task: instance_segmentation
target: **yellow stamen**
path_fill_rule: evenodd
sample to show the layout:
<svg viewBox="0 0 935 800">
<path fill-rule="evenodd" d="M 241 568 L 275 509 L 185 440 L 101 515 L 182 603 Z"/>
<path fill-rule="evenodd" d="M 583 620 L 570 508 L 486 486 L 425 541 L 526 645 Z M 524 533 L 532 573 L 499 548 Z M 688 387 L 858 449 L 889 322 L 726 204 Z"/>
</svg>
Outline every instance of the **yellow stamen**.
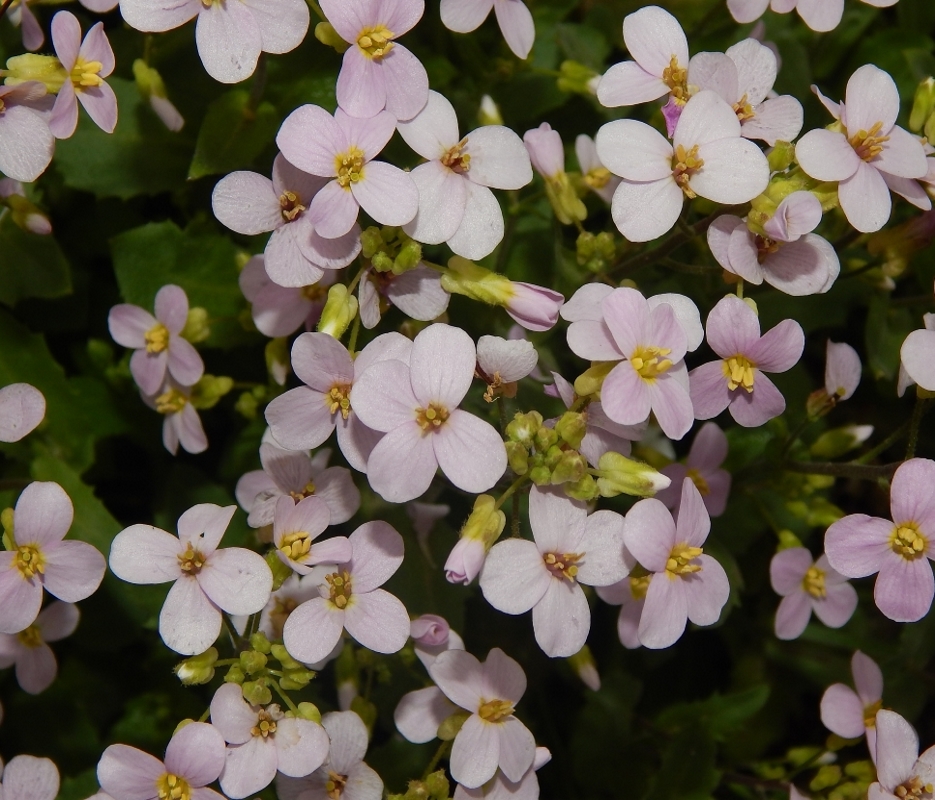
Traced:
<svg viewBox="0 0 935 800">
<path fill-rule="evenodd" d="M 38 626 L 33 624 L 17 634 L 17 638 L 22 645 L 28 648 L 33 649 L 43 644 L 41 632 Z"/>
<path fill-rule="evenodd" d="M 328 393 L 324 395 L 326 404 L 329 408 L 331 415 L 340 412 L 344 420 L 348 418 L 351 407 L 349 397 L 351 386 L 347 384 L 334 384 Z"/>
<path fill-rule="evenodd" d="M 308 531 L 295 531 L 284 536 L 282 542 L 279 547 L 280 551 L 289 559 L 295 561 L 305 561 L 309 555 L 312 544 L 312 538 Z"/>
<path fill-rule="evenodd" d="M 468 142 L 468 138 L 464 137 L 460 142 L 448 150 L 440 159 L 442 164 L 458 174 L 463 174 L 469 171 L 470 167 L 471 155 L 463 152 Z"/>
<path fill-rule="evenodd" d="M 180 569 L 184 572 L 193 575 L 198 574 L 206 562 L 206 556 L 199 551 L 194 549 L 191 543 L 189 543 L 184 553 L 178 555 L 177 558 L 179 562 Z"/>
<path fill-rule="evenodd" d="M 893 551 L 910 561 L 924 556 L 927 545 L 927 541 L 914 522 L 907 522 L 896 526 L 890 534 L 889 543 Z"/>
<path fill-rule="evenodd" d="M 283 219 L 288 222 L 295 220 L 306 208 L 300 201 L 300 199 L 296 193 L 286 190 L 280 195 L 279 202 Z"/>
<path fill-rule="evenodd" d="M 180 412 L 186 404 L 188 400 L 182 392 L 176 389 L 169 389 L 168 391 L 156 397 L 154 401 L 157 411 L 162 414 L 168 414 Z"/>
<path fill-rule="evenodd" d="M 156 354 L 162 352 L 168 348 L 170 334 L 166 326 L 161 323 L 158 323 L 145 333 L 144 337 L 146 352 Z"/>
<path fill-rule="evenodd" d="M 745 356 L 739 354 L 722 361 L 722 371 L 727 380 L 729 390 L 735 390 L 741 387 L 749 393 L 753 392 L 756 365 Z"/>
<path fill-rule="evenodd" d="M 665 348 L 639 345 L 630 359 L 630 363 L 640 376 L 648 382 L 652 383 L 656 377 L 666 372 L 672 365 L 672 361 L 663 357 L 669 354 L 672 350 Z"/>
<path fill-rule="evenodd" d="M 700 171 L 704 164 L 704 160 L 698 157 L 698 145 L 693 145 L 687 152 L 683 145 L 678 145 L 672 160 L 672 173 L 676 182 L 682 190 L 686 197 L 693 199 L 697 196 L 689 183 L 692 176 Z"/>
<path fill-rule="evenodd" d="M 273 711 L 266 709 L 260 710 L 256 725 L 251 728 L 251 734 L 255 737 L 261 737 L 265 739 L 275 734 L 277 729 L 277 720 L 283 716 L 281 712 L 277 715 L 278 706 L 271 706 Z"/>
<path fill-rule="evenodd" d="M 706 480 L 697 469 L 689 468 L 687 471 L 687 477 L 691 479 L 702 496 L 706 496 L 710 494 L 710 488 Z"/>
<path fill-rule="evenodd" d="M 37 574 L 44 574 L 45 570 L 45 559 L 38 545 L 24 545 L 18 547 L 14 562 L 15 566 L 19 569 L 24 579 L 30 579 Z"/>
<path fill-rule="evenodd" d="M 363 51 L 365 55 L 372 59 L 379 59 L 389 53 L 394 46 L 392 40 L 396 35 L 383 24 L 377 26 L 363 29 L 358 37 L 357 42 L 359 48 Z"/>
<path fill-rule="evenodd" d="M 486 701 L 481 704 L 478 709 L 478 715 L 484 720 L 488 722 L 495 723 L 513 714 L 514 706 L 510 701 L 495 699 L 494 700 Z"/>
<path fill-rule="evenodd" d="M 645 599 L 652 577 L 652 573 L 643 576 L 633 577 L 629 577 L 630 591 L 633 599 L 638 601 Z"/>
<path fill-rule="evenodd" d="M 745 93 L 737 103 L 733 104 L 733 109 L 741 123 L 756 116 L 751 104 L 748 101 Z"/>
<path fill-rule="evenodd" d="M 431 402 L 427 408 L 417 408 L 415 411 L 416 415 L 416 419 L 423 432 L 427 432 L 439 429 L 448 419 L 450 415 L 446 407 Z"/>
<path fill-rule="evenodd" d="M 755 245 L 757 249 L 757 260 L 760 265 L 766 260 L 768 256 L 778 251 L 783 243 L 775 241 L 768 237 L 757 235 L 755 237 Z"/>
<path fill-rule="evenodd" d="M 584 182 L 592 189 L 599 189 L 603 188 L 609 183 L 611 176 L 610 171 L 606 168 L 601 166 L 593 169 L 586 173 L 583 178 Z"/>
<path fill-rule="evenodd" d="M 703 553 L 703 549 L 698 547 L 693 547 L 683 543 L 675 546 L 671 551 L 666 563 L 666 574 L 670 579 L 674 579 L 678 576 L 687 575 L 701 571 L 702 567 L 700 564 L 696 564 L 690 563 Z"/>
<path fill-rule="evenodd" d="M 97 61 L 85 61 L 80 55 L 70 73 L 70 78 L 76 90 L 81 90 L 87 88 L 98 87 L 104 83 L 103 79 L 99 74 L 103 66 L 101 62 Z"/>
<path fill-rule="evenodd" d="M 676 56 L 672 54 L 669 66 L 663 70 L 662 79 L 665 84 L 669 87 L 671 95 L 679 105 L 684 105 L 689 100 L 689 94 L 687 84 L 688 71 L 687 68 L 680 66 Z"/>
<path fill-rule="evenodd" d="M 316 489 L 314 482 L 309 481 L 300 492 L 290 491 L 289 494 L 296 502 L 298 502 L 305 498 L 314 494 Z"/>
<path fill-rule="evenodd" d="M 930 799 L 933 792 L 933 784 L 923 784 L 922 780 L 918 775 L 914 775 L 896 787 L 893 792 L 901 800 L 921 800 L 926 794 Z"/>
<path fill-rule="evenodd" d="M 338 774 L 329 770 L 328 775 L 328 779 L 325 783 L 326 794 L 330 800 L 338 800 L 343 792 L 347 781 L 347 776 Z"/>
<path fill-rule="evenodd" d="M 157 795 L 160 800 L 190 800 L 191 796 L 191 789 L 186 779 L 170 773 L 164 773 L 161 777 L 156 780 Z"/>
<path fill-rule="evenodd" d="M 827 596 L 825 577 L 825 571 L 813 565 L 807 571 L 802 582 L 803 589 L 811 596 L 817 599 L 823 599 Z"/>
<path fill-rule="evenodd" d="M 577 563 L 584 557 L 584 553 L 546 553 L 543 557 L 546 567 L 551 574 L 558 578 L 564 578 L 571 582 L 575 581 L 579 569 Z"/>
<path fill-rule="evenodd" d="M 870 161 L 878 155 L 883 150 L 882 143 L 889 141 L 889 136 L 880 136 L 878 135 L 882 127 L 882 122 L 878 121 L 867 131 L 862 129 L 848 139 L 849 142 L 859 157 L 866 162 Z"/>
<path fill-rule="evenodd" d="M 340 186 L 349 191 L 351 183 L 356 183 L 364 178 L 364 152 L 355 146 L 351 146 L 348 150 L 336 156 L 335 161 L 337 175 L 336 178 Z"/>
<path fill-rule="evenodd" d="M 875 720 L 877 712 L 882 708 L 882 700 L 877 700 L 877 701 L 869 705 L 864 708 L 864 722 L 865 728 L 875 728 Z"/>
<path fill-rule="evenodd" d="M 325 579 L 329 587 L 329 596 L 331 601 L 340 609 L 345 609 L 352 594 L 352 580 L 348 570 L 333 573 L 325 577 Z"/>
</svg>

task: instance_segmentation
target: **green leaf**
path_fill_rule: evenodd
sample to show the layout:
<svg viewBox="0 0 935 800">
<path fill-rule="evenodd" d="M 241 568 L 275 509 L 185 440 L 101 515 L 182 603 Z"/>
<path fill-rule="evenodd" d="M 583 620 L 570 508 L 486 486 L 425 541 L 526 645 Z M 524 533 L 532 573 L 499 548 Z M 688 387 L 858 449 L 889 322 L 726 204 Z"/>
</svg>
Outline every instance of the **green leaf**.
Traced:
<svg viewBox="0 0 935 800">
<path fill-rule="evenodd" d="M 770 686 L 762 684 L 743 691 L 727 695 L 715 694 L 705 700 L 673 705 L 663 711 L 657 719 L 658 725 L 665 729 L 679 729 L 683 731 L 702 726 L 713 738 L 721 739 L 738 729 L 764 706 L 770 694 Z"/>
<path fill-rule="evenodd" d="M 610 51 L 610 45 L 604 35 L 599 31 L 587 25 L 568 23 L 561 23 L 556 26 L 557 38 L 567 58 L 574 60 L 599 72 L 603 72 L 605 68 L 604 63 Z"/>
<path fill-rule="evenodd" d="M 114 196 L 125 199 L 141 194 L 152 194 L 174 190 L 184 183 L 191 151 L 189 143 L 180 135 L 169 132 L 141 96 L 133 82 L 118 78 L 110 78 L 108 82 L 114 90 L 118 100 L 119 120 L 114 134 L 103 133 L 82 111 L 77 130 L 71 138 L 57 143 L 54 163 L 61 172 L 68 187 L 91 192 L 100 197 Z"/>
<path fill-rule="evenodd" d="M 716 744 L 709 731 L 700 725 L 688 725 L 670 740 L 664 752 L 655 783 L 647 795 L 647 800 L 699 800 L 709 797 L 718 784 L 721 775 L 715 767 Z"/>
<path fill-rule="evenodd" d="M 191 307 L 199 306 L 208 309 L 211 334 L 204 344 L 208 346 L 229 346 L 246 341 L 249 336 L 237 322 L 237 318 L 245 303 L 237 282 L 236 246 L 228 239 L 215 234 L 197 233 L 190 229 L 183 231 L 170 221 L 145 225 L 114 237 L 110 242 L 116 276 L 123 298 L 130 303 L 152 310 L 156 293 L 165 284 L 177 284 L 186 291 Z"/>
<path fill-rule="evenodd" d="M 199 133 L 196 148 L 188 173 L 189 180 L 212 174 L 224 173 L 249 166 L 275 136 L 279 122 L 276 110 L 269 102 L 262 102 L 256 110 L 249 108 L 250 94 L 243 90 L 236 90 L 226 93 L 210 104 Z"/>
<path fill-rule="evenodd" d="M 10 214 L 6 214 L 0 221 L 0 302 L 13 307 L 20 299 L 32 297 L 48 299 L 64 296 L 72 292 L 70 267 L 53 235 L 41 236 L 24 231 L 15 224 Z"/>
</svg>

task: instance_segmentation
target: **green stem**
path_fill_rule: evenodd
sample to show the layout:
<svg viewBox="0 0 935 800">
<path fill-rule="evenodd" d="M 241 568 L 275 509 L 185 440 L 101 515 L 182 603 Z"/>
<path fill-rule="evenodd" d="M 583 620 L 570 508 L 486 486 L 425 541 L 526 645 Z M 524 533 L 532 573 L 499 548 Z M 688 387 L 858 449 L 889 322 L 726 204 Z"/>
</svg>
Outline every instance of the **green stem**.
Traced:
<svg viewBox="0 0 935 800">
<path fill-rule="evenodd" d="M 203 713 L 200 717 L 198 721 L 201 722 L 206 722 L 208 719 L 210 715 L 210 707 L 208 707 Z"/>
<path fill-rule="evenodd" d="M 854 479 L 875 481 L 881 478 L 890 478 L 902 462 L 897 462 L 884 465 L 867 465 L 852 463 L 816 462 L 803 462 L 789 461 L 782 464 L 785 470 L 804 474 L 827 475 Z"/>
<path fill-rule="evenodd" d="M 6 0 L 1 7 L 0 5 L 0 18 L 2 18 L 12 4 L 13 0 Z"/>
<path fill-rule="evenodd" d="M 522 475 L 517 478 L 504 492 L 495 504 L 494 510 L 499 510 L 508 498 L 510 498 L 523 484 L 529 480 L 529 475 Z"/>
<path fill-rule="evenodd" d="M 348 286 L 347 289 L 347 295 L 350 296 L 360 281 L 363 275 L 367 268 L 367 264 L 361 267 L 361 268 Z"/>
<path fill-rule="evenodd" d="M 323 22 L 327 22 L 327 19 L 316 0 L 306 0 L 306 1 L 311 9 Z"/>
<path fill-rule="evenodd" d="M 442 741 L 425 770 L 422 777 L 423 782 L 434 771 L 438 764 L 450 749 L 452 745 L 452 741 Z"/>
<path fill-rule="evenodd" d="M 788 436 L 780 454 L 780 459 L 784 459 L 792 447 L 811 422 L 812 420 L 807 417 L 799 423 L 799 424 Z"/>
<path fill-rule="evenodd" d="M 930 406 L 930 401 L 917 396 L 910 423 L 905 459 L 908 460 L 914 457 L 918 441 L 919 430 L 922 418 Z"/>
<path fill-rule="evenodd" d="M 851 462 L 855 464 L 865 464 L 884 452 L 903 436 L 908 429 L 910 423 L 906 422 L 898 428 L 880 443 L 868 451 Z"/>
<path fill-rule="evenodd" d="M 348 351 L 352 354 L 354 353 L 360 328 L 360 315 L 359 310 L 354 320 L 350 338 L 348 344 Z"/>
<path fill-rule="evenodd" d="M 274 680 L 269 683 L 286 704 L 290 710 L 297 714 L 298 713 L 298 709 L 296 705 L 288 695 L 282 689 L 277 681 Z"/>
<path fill-rule="evenodd" d="M 229 616 L 226 612 L 222 612 L 222 617 L 225 627 L 226 627 L 231 638 L 231 642 L 235 650 L 239 651 L 241 648 L 242 640 Z"/>
</svg>

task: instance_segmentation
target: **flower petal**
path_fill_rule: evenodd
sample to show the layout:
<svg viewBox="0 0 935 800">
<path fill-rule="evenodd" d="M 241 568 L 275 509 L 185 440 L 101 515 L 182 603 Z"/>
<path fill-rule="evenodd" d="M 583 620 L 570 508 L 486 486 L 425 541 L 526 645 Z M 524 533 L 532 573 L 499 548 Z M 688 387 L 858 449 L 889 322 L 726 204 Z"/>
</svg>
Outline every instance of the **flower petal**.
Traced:
<svg viewBox="0 0 935 800">
<path fill-rule="evenodd" d="M 435 433 L 426 437 L 430 440 L 439 466 L 444 474 L 456 487 L 471 493 L 483 492 L 493 487 L 506 470 L 507 464 L 506 452 L 500 434 L 488 423 L 461 409 L 455 409 L 450 414 L 448 421 Z"/>
<path fill-rule="evenodd" d="M 395 653 L 402 649 L 409 637 L 410 620 L 406 608 L 398 598 L 382 589 L 376 589 L 362 594 L 353 595 L 345 614 L 344 625 L 350 635 L 360 644 L 370 650 L 380 653 Z"/>
</svg>

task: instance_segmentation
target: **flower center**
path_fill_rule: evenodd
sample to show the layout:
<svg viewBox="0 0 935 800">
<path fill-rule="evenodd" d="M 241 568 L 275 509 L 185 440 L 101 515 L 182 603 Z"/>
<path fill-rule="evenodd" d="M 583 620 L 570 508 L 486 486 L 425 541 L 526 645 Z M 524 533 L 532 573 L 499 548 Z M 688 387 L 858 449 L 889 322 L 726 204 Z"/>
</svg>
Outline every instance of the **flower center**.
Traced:
<svg viewBox="0 0 935 800">
<path fill-rule="evenodd" d="M 674 579 L 678 576 L 687 575 L 701 571 L 702 565 L 690 563 L 703 553 L 703 549 L 698 547 L 693 547 L 683 543 L 675 546 L 671 551 L 665 567 L 667 577 Z"/>
<path fill-rule="evenodd" d="M 687 477 L 690 478 L 702 496 L 706 496 L 710 494 L 710 487 L 706 480 L 698 470 L 694 468 L 689 468 L 687 471 Z"/>
<path fill-rule="evenodd" d="M 45 560 L 41 551 L 37 545 L 23 545 L 18 548 L 14 563 L 21 573 L 24 579 L 32 579 L 37 573 L 44 574 L 45 566 Z"/>
<path fill-rule="evenodd" d="M 263 709 L 259 712 L 256 725 L 251 728 L 251 734 L 255 737 L 261 737 L 265 739 L 275 734 L 277 729 L 277 720 L 282 717 L 281 712 L 277 714 L 278 708 L 275 706 L 271 706 L 272 711 L 268 709 Z"/>
<path fill-rule="evenodd" d="M 802 581 L 802 587 L 809 595 L 817 599 L 821 599 L 825 598 L 827 594 L 825 580 L 825 571 L 824 571 L 813 565 L 807 571 Z"/>
<path fill-rule="evenodd" d="M 294 598 L 288 597 L 283 598 L 275 598 L 274 606 L 270 613 L 270 619 L 276 638 L 282 639 L 282 630 L 286 620 L 292 612 L 298 606 L 298 602 Z"/>
<path fill-rule="evenodd" d="M 745 93 L 737 103 L 733 104 L 733 109 L 737 116 L 738 120 L 742 123 L 747 120 L 755 117 L 756 115 L 751 104 L 748 101 Z"/>
<path fill-rule="evenodd" d="M 700 171 L 704 164 L 703 160 L 698 157 L 698 145 L 694 145 L 687 152 L 683 146 L 679 144 L 672 159 L 673 177 L 687 198 L 692 199 L 697 196 L 688 183 L 692 176 Z"/>
<path fill-rule="evenodd" d="M 754 385 L 755 365 L 745 356 L 739 354 L 723 360 L 722 365 L 723 373 L 728 383 L 729 390 L 735 390 L 741 387 L 749 393 L 753 392 Z"/>
<path fill-rule="evenodd" d="M 631 596 L 637 601 L 645 599 L 652 577 L 652 573 L 642 576 L 630 577 L 629 581 Z"/>
<path fill-rule="evenodd" d="M 514 706 L 510 701 L 496 699 L 484 702 L 478 708 L 478 715 L 484 720 L 488 722 L 495 723 L 513 714 Z"/>
<path fill-rule="evenodd" d="M 599 189 L 603 188 L 609 183 L 611 176 L 610 171 L 604 167 L 596 167 L 584 175 L 583 180 L 591 189 Z"/>
<path fill-rule="evenodd" d="M 639 345 L 629 360 L 633 367 L 644 381 L 652 382 L 659 375 L 665 373 L 672 365 L 672 361 L 663 357 L 669 354 L 671 350 L 666 348 Z"/>
<path fill-rule="evenodd" d="M 663 69 L 662 80 L 669 88 L 672 96 L 678 104 L 683 105 L 688 101 L 689 97 L 687 85 L 687 80 L 688 72 L 687 68 L 680 66 L 676 56 L 672 54 L 669 66 Z"/>
<path fill-rule="evenodd" d="M 865 728 L 875 728 L 875 720 L 877 712 L 882 708 L 882 700 L 877 700 L 877 701 L 865 707 L 863 712 L 864 716 L 864 724 Z"/>
<path fill-rule="evenodd" d="M 433 431 L 439 429 L 443 423 L 447 421 L 450 415 L 449 411 L 443 406 L 437 403 L 430 403 L 427 408 L 418 408 L 415 410 L 416 414 L 416 419 L 423 432 Z"/>
<path fill-rule="evenodd" d="M 441 164 L 459 174 L 463 174 L 469 171 L 471 158 L 470 154 L 462 152 L 468 143 L 468 138 L 464 137 L 460 142 L 448 150 L 441 158 Z"/>
<path fill-rule="evenodd" d="M 167 349 L 169 341 L 169 331 L 162 323 L 158 323 L 144 334 L 146 352 L 156 354 L 162 352 Z"/>
<path fill-rule="evenodd" d="M 279 202 L 283 219 L 287 222 L 295 220 L 300 214 L 306 210 L 306 206 L 301 203 L 298 195 L 292 191 L 286 190 L 279 196 Z"/>
<path fill-rule="evenodd" d="M 289 494 L 296 502 L 298 502 L 305 498 L 314 494 L 316 489 L 314 482 L 309 481 L 300 492 L 290 491 Z"/>
<path fill-rule="evenodd" d="M 179 413 L 189 401 L 182 392 L 176 389 L 170 389 L 155 398 L 155 404 L 157 412 L 164 414 Z"/>
<path fill-rule="evenodd" d="M 5 109 L 5 105 L 1 97 L 0 100 L 0 115 L 4 114 Z"/>
<path fill-rule="evenodd" d="M 364 28 L 357 39 L 357 43 L 361 50 L 369 57 L 373 59 L 379 59 L 386 55 L 394 46 L 391 40 L 396 36 L 385 25 L 381 24 L 374 27 Z"/>
<path fill-rule="evenodd" d="M 315 284 L 302 287 L 301 291 L 302 295 L 310 302 L 324 302 L 327 296 L 327 289 L 319 284 Z"/>
<path fill-rule="evenodd" d="M 38 626 L 33 624 L 17 634 L 18 641 L 24 646 L 31 649 L 38 647 L 43 644 L 41 632 Z"/>
<path fill-rule="evenodd" d="M 927 545 L 926 539 L 921 533 L 915 523 L 909 522 L 895 527 L 891 533 L 889 539 L 890 545 L 894 552 L 911 561 L 923 556 Z"/>
<path fill-rule="evenodd" d="M 779 251 L 781 243 L 764 236 L 755 235 L 755 245 L 757 249 L 757 260 L 760 265 L 771 255 Z"/>
<path fill-rule="evenodd" d="M 862 129 L 848 139 L 848 141 L 862 160 L 869 162 L 883 150 L 882 143 L 889 141 L 889 137 L 879 135 L 882 126 L 882 122 L 878 121 L 867 131 Z"/>
<path fill-rule="evenodd" d="M 165 773 L 156 781 L 157 795 L 160 800 L 190 800 L 191 794 L 191 790 L 188 782 L 183 778 L 171 773 Z"/>
<path fill-rule="evenodd" d="M 348 384 L 334 384 L 325 396 L 325 402 L 329 407 L 331 415 L 340 412 L 344 420 L 348 418 L 351 407 L 349 397 L 349 393 L 352 387 Z"/>
<path fill-rule="evenodd" d="M 893 794 L 901 800 L 922 800 L 922 798 L 931 798 L 933 791 L 933 785 L 930 783 L 925 785 L 919 776 L 915 775 L 894 788 Z"/>
<path fill-rule="evenodd" d="M 352 580 L 348 571 L 344 570 L 339 573 L 335 572 L 325 578 L 329 588 L 329 598 L 338 608 L 343 610 L 347 605 L 352 593 Z"/>
<path fill-rule="evenodd" d="M 343 153 L 338 154 L 335 158 L 335 163 L 337 174 L 336 178 L 340 186 L 349 190 L 350 183 L 356 183 L 363 179 L 364 175 L 364 152 L 355 146 L 351 146 L 348 150 Z"/>
<path fill-rule="evenodd" d="M 197 575 L 206 562 L 206 556 L 199 551 L 194 549 L 191 543 L 189 543 L 184 553 L 177 555 L 180 568 L 182 571 L 191 575 Z"/>
<path fill-rule="evenodd" d="M 303 561 L 308 558 L 312 544 L 312 538 L 308 531 L 295 531 L 284 536 L 279 548 L 282 553 L 289 559 L 295 561 Z"/>
<path fill-rule="evenodd" d="M 102 85 L 104 81 L 99 74 L 103 66 L 101 62 L 97 61 L 86 61 L 83 57 L 79 56 L 70 74 L 70 78 L 76 89 L 80 89 L 96 87 Z"/>
<path fill-rule="evenodd" d="M 551 574 L 557 578 L 564 578 L 571 582 L 575 581 L 578 571 L 577 562 L 584 557 L 584 553 L 546 553 L 543 558 L 546 567 Z"/>
<path fill-rule="evenodd" d="M 328 771 L 328 779 L 325 783 L 326 794 L 330 800 L 339 800 L 347 782 L 347 776 L 338 774 L 334 772 Z"/>
</svg>

